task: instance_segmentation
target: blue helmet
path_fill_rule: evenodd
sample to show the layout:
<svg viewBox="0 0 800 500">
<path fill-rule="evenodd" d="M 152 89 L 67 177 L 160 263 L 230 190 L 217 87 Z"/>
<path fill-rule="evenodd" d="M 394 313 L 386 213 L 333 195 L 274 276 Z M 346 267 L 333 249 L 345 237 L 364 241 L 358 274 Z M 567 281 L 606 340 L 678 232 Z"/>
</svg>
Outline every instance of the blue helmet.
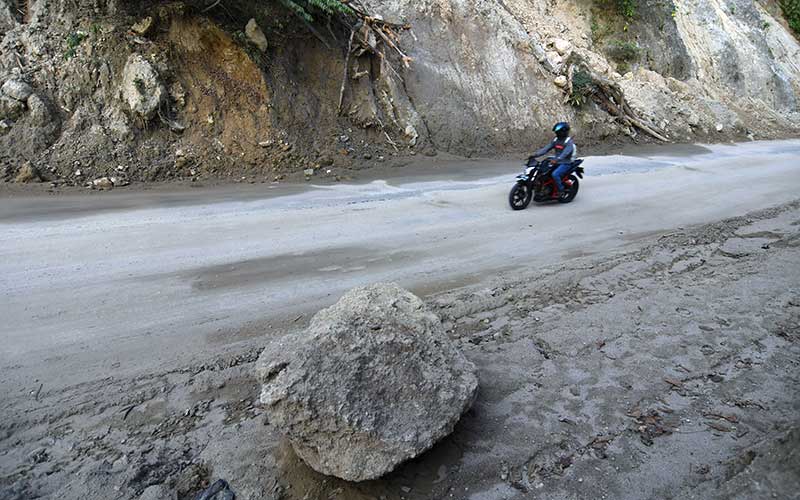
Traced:
<svg viewBox="0 0 800 500">
<path fill-rule="evenodd" d="M 553 130 L 556 134 L 559 139 L 565 139 L 569 134 L 570 130 L 570 126 L 568 122 L 560 122 L 554 125 Z"/>
</svg>

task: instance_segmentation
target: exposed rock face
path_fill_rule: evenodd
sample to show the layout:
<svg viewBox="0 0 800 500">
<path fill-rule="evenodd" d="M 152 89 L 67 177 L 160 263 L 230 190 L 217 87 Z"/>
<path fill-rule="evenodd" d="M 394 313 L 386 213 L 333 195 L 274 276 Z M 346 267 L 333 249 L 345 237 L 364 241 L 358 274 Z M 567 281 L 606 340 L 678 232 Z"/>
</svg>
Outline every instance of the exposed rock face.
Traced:
<svg viewBox="0 0 800 500">
<path fill-rule="evenodd" d="M 149 120 L 156 114 L 165 97 L 166 92 L 157 72 L 153 66 L 142 55 L 134 53 L 128 59 L 123 71 L 121 93 L 124 100 L 132 111 L 144 119 Z"/>
<path fill-rule="evenodd" d="M 333 169 L 364 159 L 438 151 L 468 156 L 526 152 L 547 139 L 553 122 L 571 120 L 578 143 L 641 133 L 616 119 L 589 98 L 582 106 L 572 106 L 570 72 L 578 58 L 593 72 L 617 86 L 641 122 L 672 140 L 691 141 L 777 137 L 800 134 L 800 45 L 772 4 L 750 0 L 669 0 L 661 2 L 636 2 L 636 20 L 596 40 L 593 22 L 599 16 L 620 16 L 613 8 L 598 13 L 596 1 L 504 0 L 364 0 L 366 10 L 377 18 L 411 26 L 412 30 L 396 29 L 396 40 L 408 60 L 388 48 L 382 58 L 372 52 L 386 44 L 374 33 L 357 30 L 354 51 L 344 57 L 349 31 L 321 30 L 318 37 L 276 37 L 268 43 L 264 33 L 307 30 L 277 2 L 239 1 L 244 8 L 273 9 L 256 22 L 246 22 L 255 12 L 243 12 L 235 22 L 246 30 L 247 39 L 226 31 L 232 21 L 217 8 L 201 16 L 181 3 L 159 2 L 158 8 L 143 11 L 141 3 L 113 0 L 28 2 L 26 15 L 0 0 L 0 83 L 26 83 L 35 90 L 25 99 L 25 86 L 0 93 L 0 120 L 8 120 L 0 136 L 0 163 L 16 171 L 20 157 L 29 158 L 71 183 L 77 162 L 91 178 L 107 175 L 108 164 L 147 165 L 130 175 L 140 181 L 185 176 L 198 165 L 200 174 L 225 176 L 240 168 L 261 177 L 279 170 L 317 168 L 321 158 L 333 158 Z M 197 164 L 176 170 L 171 153 L 183 146 L 196 150 Z M 623 41 L 635 53 L 630 60 L 615 60 L 610 48 Z M 292 144 L 291 150 L 257 145 L 267 141 Z M 250 43 L 271 54 L 266 59 L 247 49 Z M 352 139 L 344 146 L 336 140 L 344 134 Z M 157 123 L 152 119 L 159 108 L 165 113 Z M 75 27 L 92 25 L 97 29 L 82 31 Z"/>
<path fill-rule="evenodd" d="M 351 290 L 335 305 L 319 312 L 301 338 L 281 341 L 266 348 L 257 363 L 258 377 L 262 384 L 261 400 L 272 423 L 286 434 L 298 455 L 315 470 L 349 480 L 358 481 L 376 478 L 392 470 L 399 464 L 422 453 L 452 431 L 457 421 L 474 401 L 478 384 L 474 365 L 465 358 L 446 335 L 437 316 L 428 310 L 419 298 L 395 285 L 379 284 Z"/>
</svg>

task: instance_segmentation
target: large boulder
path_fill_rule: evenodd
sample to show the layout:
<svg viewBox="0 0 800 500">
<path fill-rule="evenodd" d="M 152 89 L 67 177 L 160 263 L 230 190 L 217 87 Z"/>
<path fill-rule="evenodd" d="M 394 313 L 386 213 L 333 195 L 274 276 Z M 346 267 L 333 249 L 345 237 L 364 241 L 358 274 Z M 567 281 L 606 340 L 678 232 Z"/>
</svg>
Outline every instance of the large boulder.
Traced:
<svg viewBox="0 0 800 500">
<path fill-rule="evenodd" d="M 148 60 L 141 55 L 134 53 L 129 56 L 123 71 L 122 85 L 120 90 L 123 99 L 134 113 L 147 120 L 154 117 L 166 96 L 166 90 L 160 80 L 158 73 Z"/>
<path fill-rule="evenodd" d="M 265 349 L 257 363 L 258 376 L 262 386 L 261 399 L 271 423 L 287 435 L 295 451 L 309 466 L 322 473 L 353 481 L 374 479 L 394 469 L 397 465 L 422 453 L 451 432 L 463 413 L 469 409 L 475 399 L 478 383 L 475 367 L 447 337 L 439 319 L 419 298 L 394 284 L 378 284 L 351 290 L 334 305 L 317 313 L 305 334 L 274 343 Z"/>
</svg>

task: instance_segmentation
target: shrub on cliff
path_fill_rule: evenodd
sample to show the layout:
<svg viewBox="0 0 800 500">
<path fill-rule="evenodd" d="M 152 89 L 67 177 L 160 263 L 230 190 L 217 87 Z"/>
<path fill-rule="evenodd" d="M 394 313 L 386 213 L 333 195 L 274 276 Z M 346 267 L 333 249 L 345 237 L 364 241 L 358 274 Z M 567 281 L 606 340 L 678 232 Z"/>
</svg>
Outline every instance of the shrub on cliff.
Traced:
<svg viewBox="0 0 800 500">
<path fill-rule="evenodd" d="M 792 30 L 798 35 L 800 35 L 800 0 L 781 0 L 780 5 L 785 16 Z"/>
</svg>

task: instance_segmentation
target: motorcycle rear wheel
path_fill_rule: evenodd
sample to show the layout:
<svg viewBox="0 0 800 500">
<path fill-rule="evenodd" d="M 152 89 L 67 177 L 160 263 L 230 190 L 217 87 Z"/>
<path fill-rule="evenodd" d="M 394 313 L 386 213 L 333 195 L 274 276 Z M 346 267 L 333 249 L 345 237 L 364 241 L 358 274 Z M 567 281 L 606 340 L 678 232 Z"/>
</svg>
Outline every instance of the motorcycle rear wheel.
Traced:
<svg viewBox="0 0 800 500">
<path fill-rule="evenodd" d="M 575 175 L 570 175 L 569 178 L 571 184 L 570 188 L 566 190 L 564 194 L 558 198 L 558 203 L 569 203 L 573 201 L 577 194 L 579 189 L 579 181 Z"/>
<path fill-rule="evenodd" d="M 532 190 L 527 185 L 520 183 L 516 183 L 512 188 L 509 194 L 509 204 L 513 210 L 524 210 L 529 204 L 532 197 Z"/>
</svg>

